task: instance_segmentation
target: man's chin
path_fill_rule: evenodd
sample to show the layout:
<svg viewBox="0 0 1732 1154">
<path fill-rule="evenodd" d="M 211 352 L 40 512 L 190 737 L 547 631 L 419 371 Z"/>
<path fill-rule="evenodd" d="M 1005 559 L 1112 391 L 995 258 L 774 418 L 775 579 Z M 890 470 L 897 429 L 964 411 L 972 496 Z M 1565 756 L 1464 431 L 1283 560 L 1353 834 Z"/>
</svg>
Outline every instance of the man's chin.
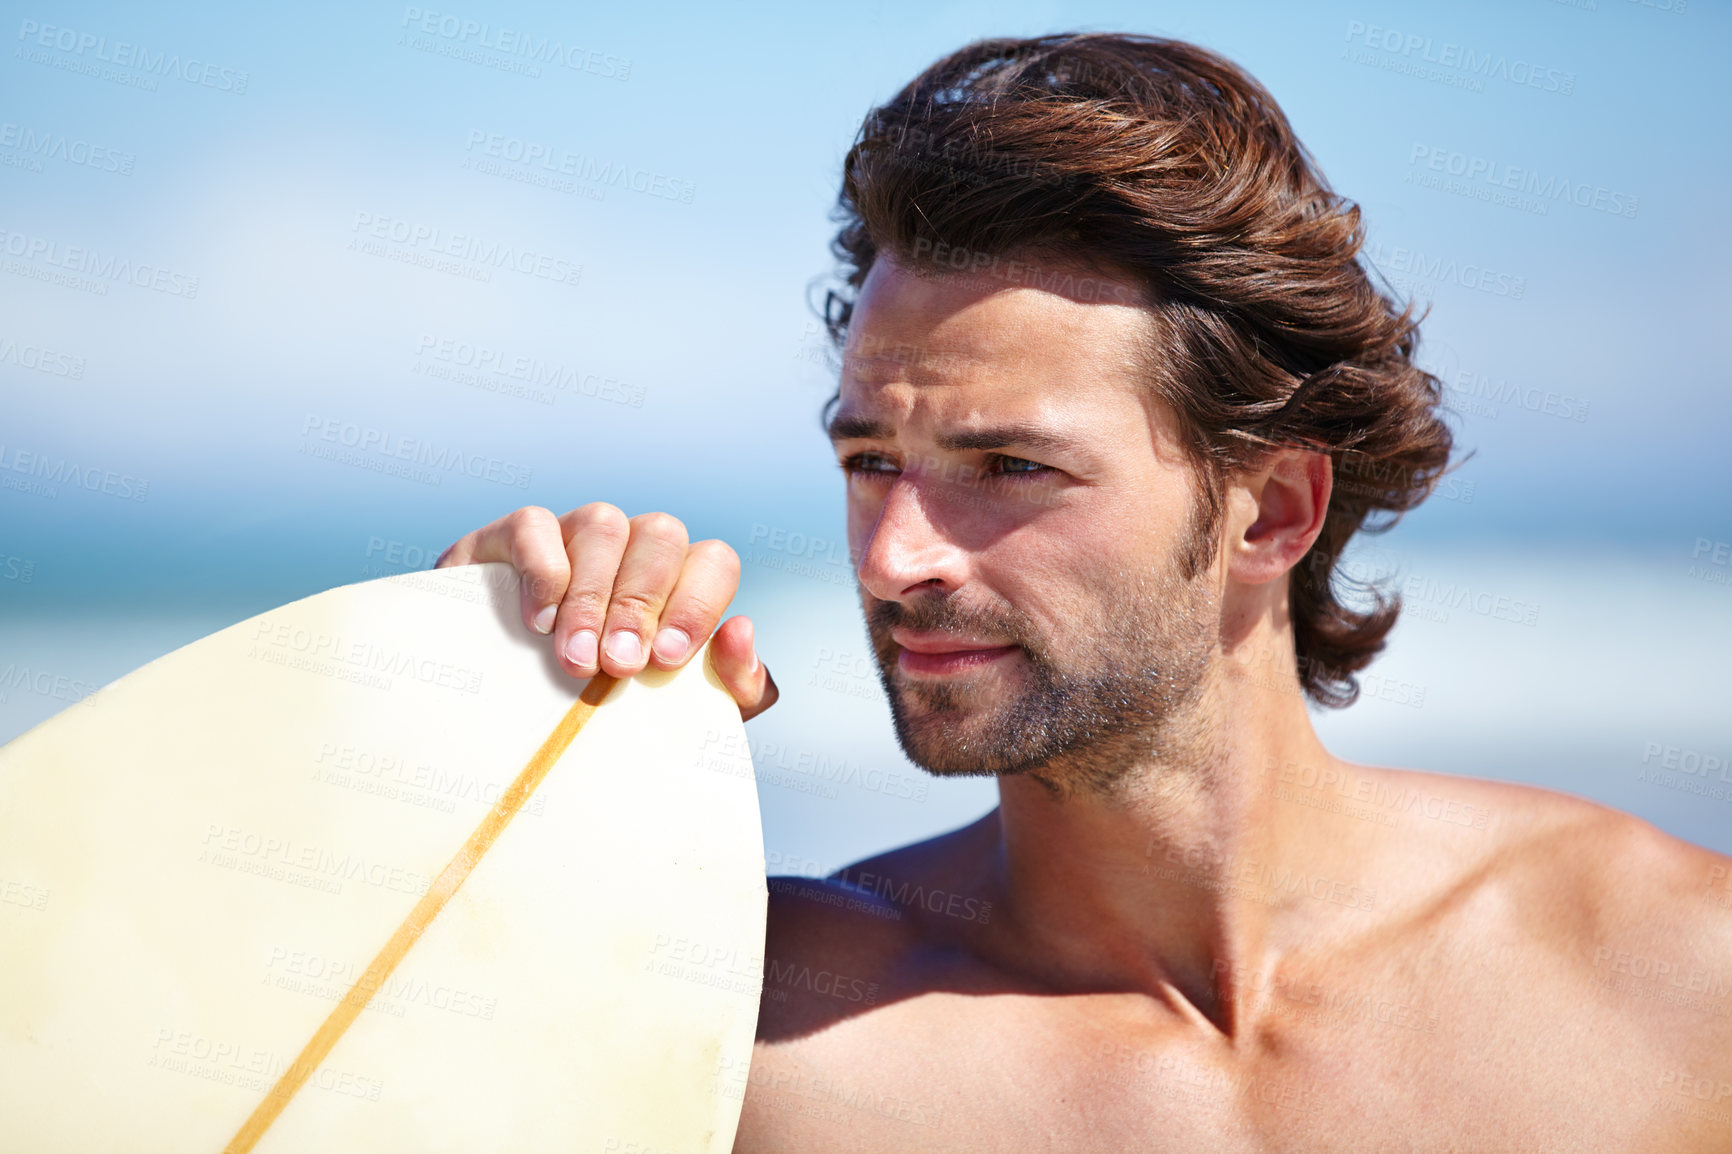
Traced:
<svg viewBox="0 0 1732 1154">
<path fill-rule="evenodd" d="M 1041 733 L 1031 732 L 1026 707 L 1030 695 L 1040 691 L 1025 654 L 1018 653 L 1015 657 L 952 676 L 933 677 L 912 676 L 892 666 L 884 679 L 899 744 L 911 762 L 938 777 L 993 777 L 1019 774 L 1038 769 L 1050 751 L 1044 748 Z"/>
<path fill-rule="evenodd" d="M 964 707 L 893 709 L 895 727 L 899 743 L 909 760 L 925 771 L 943 777 L 996 776 L 1020 772 L 1026 767 L 1012 764 L 1005 758 L 1005 722 L 997 715 L 1001 712 L 984 705 L 972 709 Z"/>
<path fill-rule="evenodd" d="M 904 741 L 901 746 L 911 762 L 926 773 L 939 778 L 997 777 L 1013 775 L 1021 771 L 1021 767 L 1001 766 L 980 755 L 951 747 L 915 747 Z"/>
</svg>

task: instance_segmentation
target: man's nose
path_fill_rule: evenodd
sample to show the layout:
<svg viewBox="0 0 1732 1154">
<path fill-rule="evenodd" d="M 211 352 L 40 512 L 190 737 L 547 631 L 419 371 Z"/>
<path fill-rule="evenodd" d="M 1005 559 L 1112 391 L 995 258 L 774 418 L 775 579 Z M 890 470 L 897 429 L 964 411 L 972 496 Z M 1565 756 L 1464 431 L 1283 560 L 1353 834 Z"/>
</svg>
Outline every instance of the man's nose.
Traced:
<svg viewBox="0 0 1732 1154">
<path fill-rule="evenodd" d="M 857 574 L 861 587 L 878 600 L 898 600 L 919 589 L 949 592 L 961 587 L 965 578 L 966 556 L 934 523 L 931 513 L 932 492 L 921 484 L 917 475 L 903 474 L 893 482 L 860 550 Z"/>
</svg>

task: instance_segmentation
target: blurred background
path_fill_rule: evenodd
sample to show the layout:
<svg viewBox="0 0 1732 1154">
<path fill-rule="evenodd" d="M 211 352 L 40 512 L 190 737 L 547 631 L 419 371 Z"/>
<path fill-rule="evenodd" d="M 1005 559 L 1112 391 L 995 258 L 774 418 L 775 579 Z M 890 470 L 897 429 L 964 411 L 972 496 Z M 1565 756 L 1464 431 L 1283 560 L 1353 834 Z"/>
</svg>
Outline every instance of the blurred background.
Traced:
<svg viewBox="0 0 1732 1154">
<path fill-rule="evenodd" d="M 1269 86 L 1337 189 L 1364 206 L 1371 260 L 1397 290 L 1429 307 L 1423 359 L 1446 382 L 1466 463 L 1423 509 L 1349 555 L 1350 574 L 1390 579 L 1409 609 L 1355 707 L 1317 715 L 1326 742 L 1350 759 L 1535 783 L 1619 806 L 1695 842 L 1732 853 L 1732 402 L 1724 356 L 1728 290 L 1727 10 L 1701 0 L 1503 0 L 1493 2 L 922 3 L 580 6 L 457 0 L 454 9 L 371 3 L 275 6 L 0 4 L 0 742 L 161 653 L 270 607 L 336 585 L 428 567 L 454 538 L 523 504 L 665 509 L 742 553 L 741 596 L 784 696 L 751 725 L 771 872 L 818 873 L 974 818 L 995 804 L 990 782 L 930 780 L 901 757 L 866 645 L 843 538 L 838 473 L 817 421 L 835 374 L 811 301 L 825 282 L 838 167 L 862 115 L 938 56 L 980 36 L 1116 29 L 1186 38 L 1227 54 Z"/>
</svg>

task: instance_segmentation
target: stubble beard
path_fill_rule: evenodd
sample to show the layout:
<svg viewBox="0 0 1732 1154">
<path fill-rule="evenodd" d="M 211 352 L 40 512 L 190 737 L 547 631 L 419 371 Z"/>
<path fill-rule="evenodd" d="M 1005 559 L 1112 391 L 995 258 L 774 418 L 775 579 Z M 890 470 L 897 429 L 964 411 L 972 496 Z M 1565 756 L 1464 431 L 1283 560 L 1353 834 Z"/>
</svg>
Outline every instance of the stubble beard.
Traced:
<svg viewBox="0 0 1732 1154">
<path fill-rule="evenodd" d="M 1176 552 L 1159 574 L 1118 575 L 1107 589 L 1097 585 L 1091 605 L 1075 614 L 1062 650 L 1041 632 L 1030 617 L 1007 602 L 966 606 L 950 595 L 935 594 L 905 603 L 863 597 L 867 626 L 900 745 L 912 762 L 938 776 L 1031 776 L 1059 793 L 1116 791 L 1138 767 L 1176 756 L 1203 737 L 1202 698 L 1219 635 L 1218 608 L 1206 577 L 1182 579 Z M 1021 691 L 989 698 L 986 692 L 957 682 L 907 678 L 900 672 L 892 628 L 992 637 L 1017 648 L 1015 679 Z"/>
</svg>

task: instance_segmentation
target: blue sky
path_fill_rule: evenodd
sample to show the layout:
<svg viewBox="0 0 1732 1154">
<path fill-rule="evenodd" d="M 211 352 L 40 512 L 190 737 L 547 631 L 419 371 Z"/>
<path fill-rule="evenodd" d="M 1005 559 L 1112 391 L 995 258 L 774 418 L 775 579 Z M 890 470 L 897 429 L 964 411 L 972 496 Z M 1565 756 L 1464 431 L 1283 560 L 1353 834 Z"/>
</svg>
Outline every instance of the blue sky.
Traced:
<svg viewBox="0 0 1732 1154">
<path fill-rule="evenodd" d="M 571 6 L 547 4 L 231 6 L 0 4 L 0 477 L 24 482 L 0 488 L 0 641 L 102 680 L 202 631 L 320 588 L 417 566 L 461 533 L 527 502 L 563 509 L 600 497 L 634 512 L 664 508 L 745 550 L 771 530 L 839 538 L 839 487 L 816 415 L 831 386 L 807 293 L 825 277 L 838 166 L 861 116 L 939 55 L 981 35 L 1120 29 L 1190 38 L 1238 60 L 1270 87 L 1336 188 L 1364 207 L 1376 260 L 1399 288 L 1430 304 L 1424 357 L 1452 385 L 1462 448 L 1475 450 L 1450 497 L 1433 500 L 1381 543 L 1428 572 L 1457 560 L 1465 579 L 1537 584 L 1541 603 L 1577 607 L 1520 637 L 1534 668 L 1575 659 L 1596 605 L 1623 624 L 1656 614 L 1647 634 L 1618 632 L 1621 669 L 1666 661 L 1686 704 L 1664 723 L 1630 705 L 1609 748 L 1726 737 L 1725 721 L 1687 688 L 1725 673 L 1685 666 L 1692 648 L 1726 653 L 1729 591 L 1713 550 L 1732 538 L 1732 407 L 1721 341 L 1728 312 L 1726 10 L 1697 0 L 1511 0 L 1505 3 L 994 3 Z M 785 661 L 801 668 L 857 631 L 834 575 L 795 580 L 770 564 L 749 564 L 743 603 L 785 625 Z M 1451 677 L 1472 678 L 1473 636 L 1434 620 L 1415 624 L 1439 703 Z M 1497 181 L 1579 191 L 1580 199 L 1493 200 Z M 1547 741 L 1537 706 L 1498 721 L 1531 745 Z M 426 451 L 461 458 L 478 475 L 402 467 Z M 19 623 L 46 614 L 77 627 L 63 646 Z M 78 468 L 89 488 L 44 483 L 31 462 Z M 525 39 L 562 45 L 564 60 L 526 68 Z M 800 625 L 820 602 L 839 616 L 830 642 Z M 841 698 L 816 692 L 798 705 L 820 727 Z M 1433 732 L 1457 732 L 1474 718 L 1432 705 Z M 7 733 L 51 707 L 29 701 Z M 522 271 L 478 257 L 510 250 Z M 640 188 L 594 178 L 623 170 Z"/>
<path fill-rule="evenodd" d="M 442 541 L 527 500 L 562 508 L 594 497 L 677 511 L 704 532 L 739 537 L 760 521 L 820 533 L 838 526 L 837 492 L 815 413 L 828 388 L 805 291 L 829 270 L 827 218 L 840 158 L 862 113 L 940 53 L 981 34 L 1122 28 L 1194 38 L 1244 63 L 1272 89 L 1338 189 L 1364 205 L 1377 254 L 1399 285 L 1432 302 L 1426 354 L 1457 382 L 1473 501 L 1436 501 L 1401 530 L 1417 539 L 1585 539 L 1661 550 L 1727 533 L 1729 392 L 1714 337 L 1726 312 L 1726 150 L 1712 146 L 1729 92 L 1715 49 L 1727 42 L 1723 10 L 1597 0 L 1595 8 L 1532 0 L 1517 4 L 897 5 L 716 8 L 350 5 L 253 11 L 90 5 L 6 6 L 3 116 L 14 132 L 102 149 L 100 164 L 2 148 L 7 234 L 198 278 L 196 297 L 111 282 L 106 297 L 13 273 L 0 277 L 0 337 L 81 360 L 75 381 L 0 358 L 7 447 L 149 480 L 146 499 L 0 492 L 9 541 L 42 564 L 36 595 L 101 596 L 103 555 L 117 549 L 143 562 L 151 589 L 316 588 L 344 575 L 356 540 Z M 306 457 L 306 422 L 438 445 L 519 468 L 428 484 Z M 1551 201 L 1542 214 L 1415 183 L 1472 161 L 1594 190 L 1633 216 Z M 577 371 L 579 384 L 548 405 L 425 374 L 459 367 L 464 346 Z M 575 285 L 496 269 L 490 284 L 402 261 L 457 237 L 582 266 Z M 120 65 L 130 84 L 71 70 L 101 63 L 66 33 L 223 69 L 201 83 Z M 497 43 L 505 30 L 587 51 L 531 76 L 438 53 Z M 561 190 L 511 178 L 559 173 L 505 158 L 535 146 L 577 174 L 612 165 L 660 182 L 652 193 L 571 178 Z M 1567 398 L 1546 414 L 1509 398 Z M 372 236 L 386 253 L 350 249 Z"/>
</svg>

